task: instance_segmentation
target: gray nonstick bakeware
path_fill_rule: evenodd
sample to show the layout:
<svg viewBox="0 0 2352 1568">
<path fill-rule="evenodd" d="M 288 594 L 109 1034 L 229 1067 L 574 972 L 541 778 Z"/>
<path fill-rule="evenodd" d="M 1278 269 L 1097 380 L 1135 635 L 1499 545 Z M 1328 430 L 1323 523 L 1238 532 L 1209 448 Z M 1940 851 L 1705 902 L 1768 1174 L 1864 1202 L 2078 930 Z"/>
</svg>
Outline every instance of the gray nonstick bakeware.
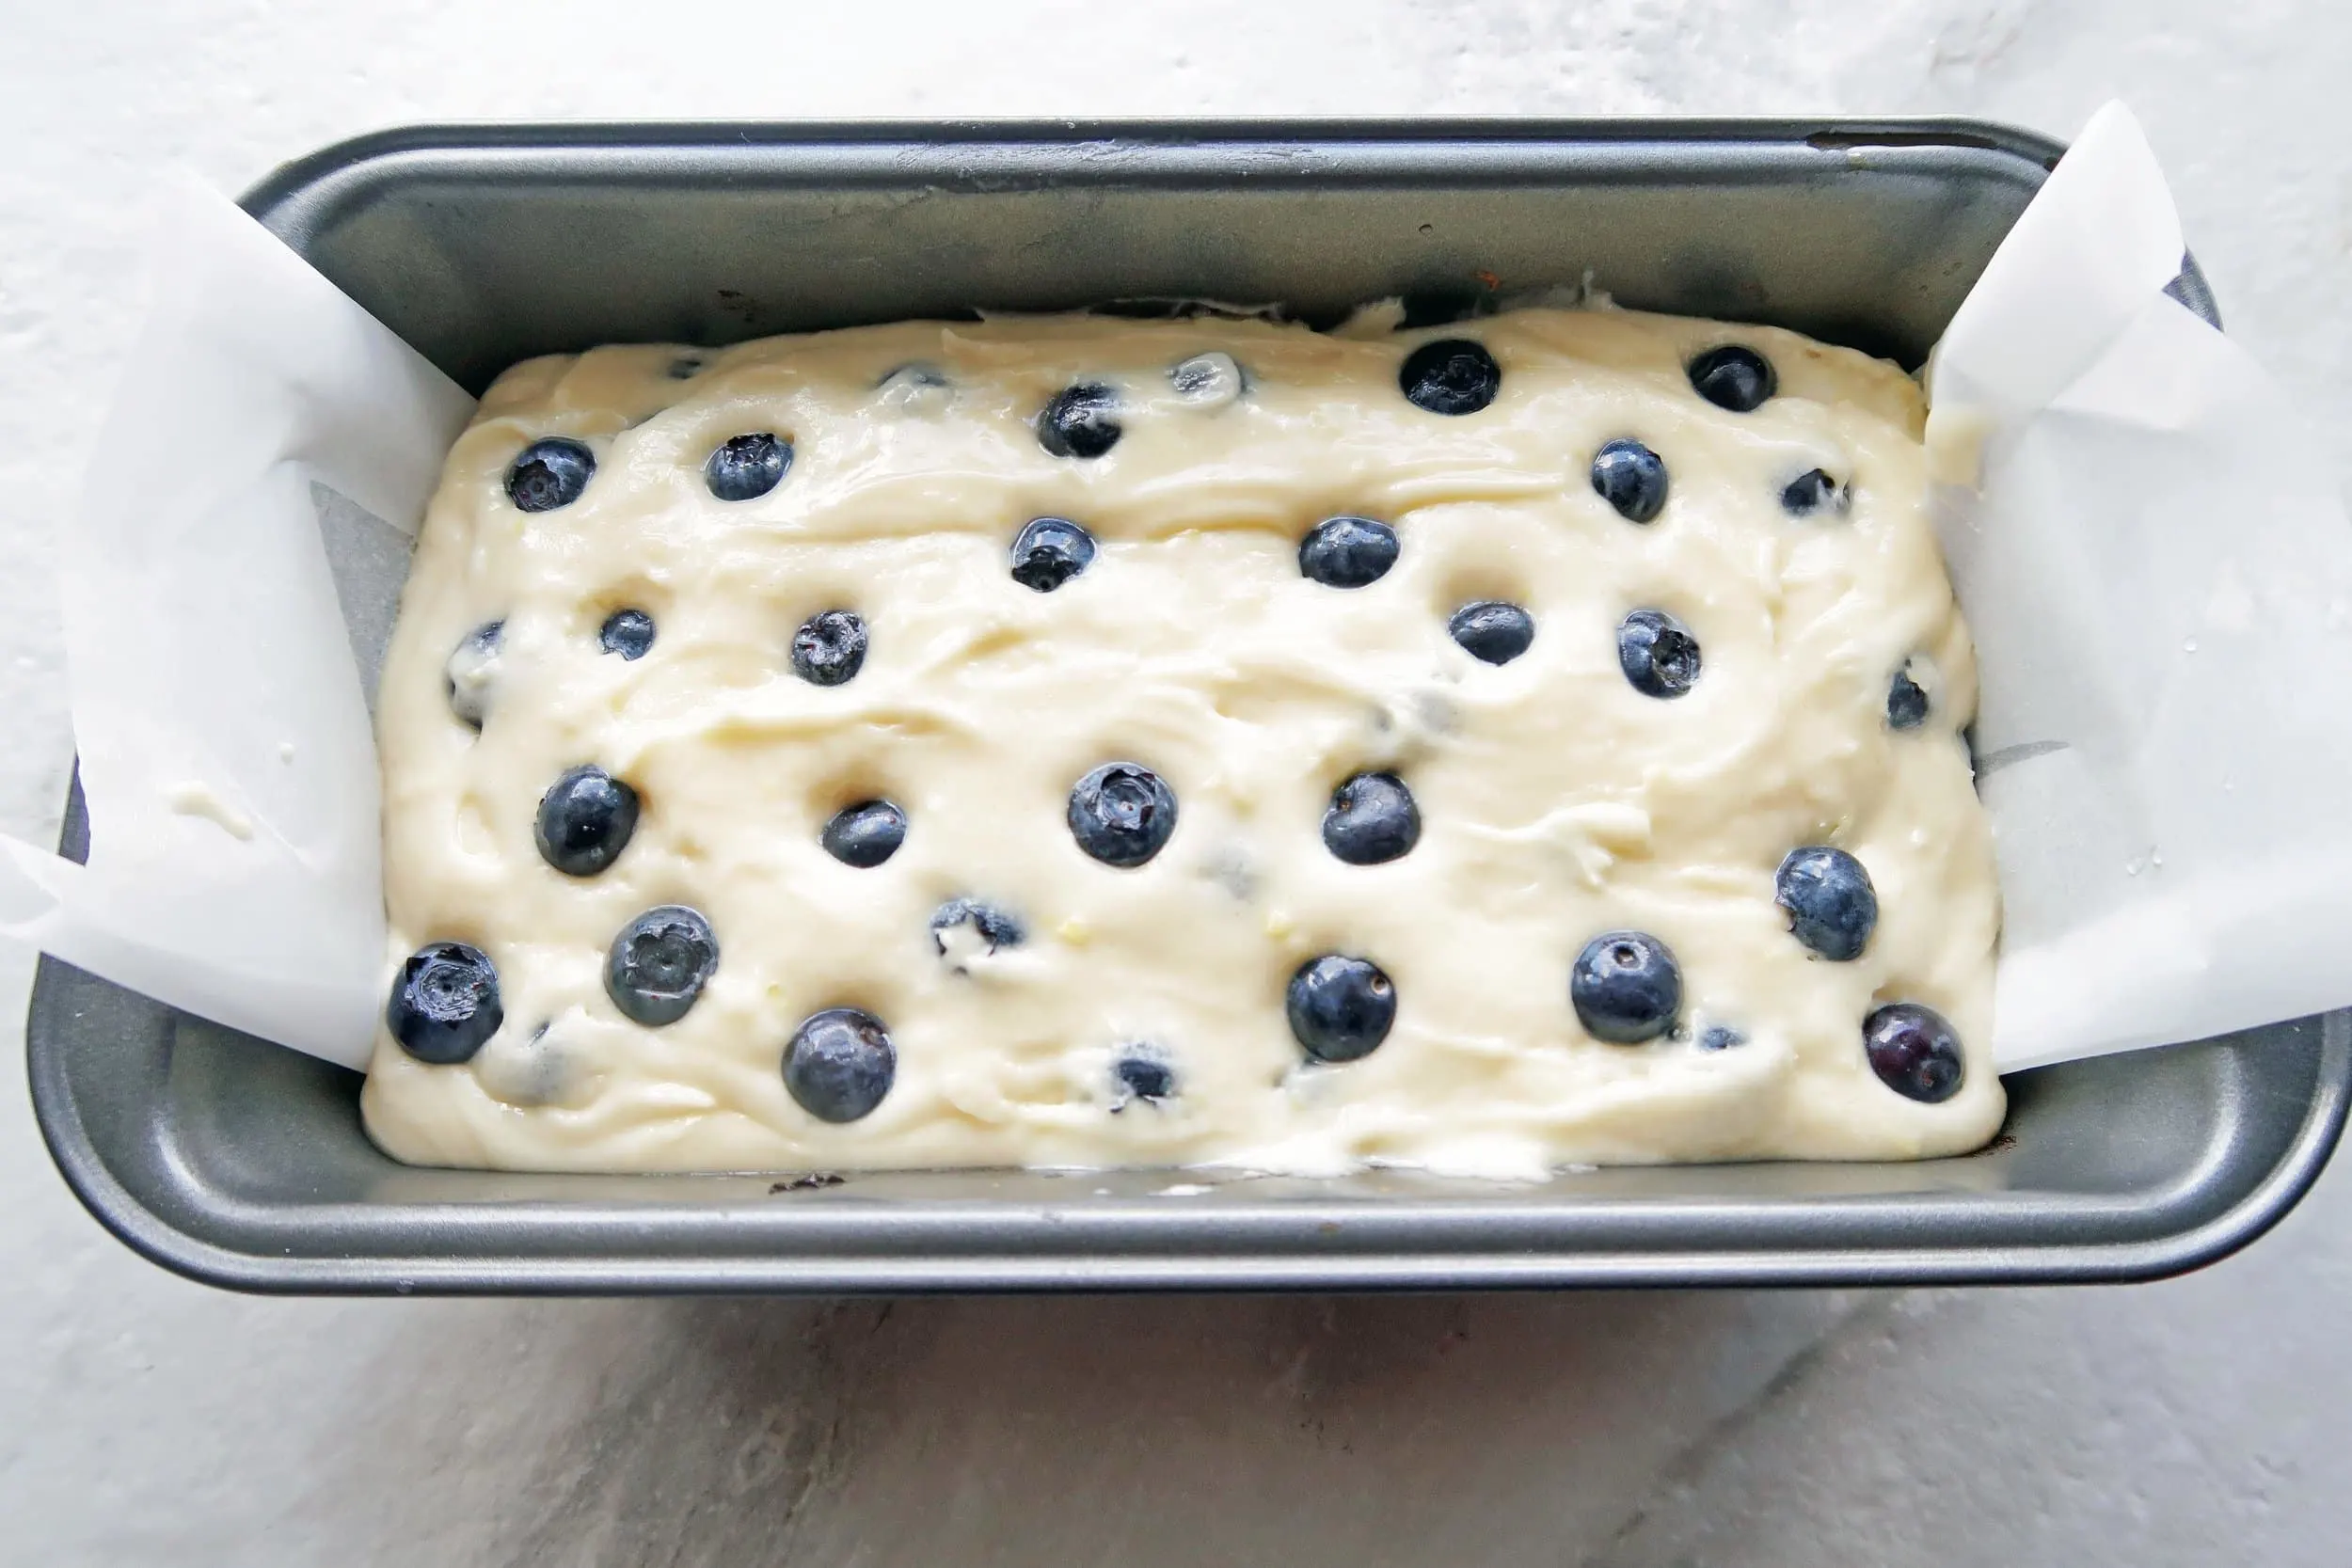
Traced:
<svg viewBox="0 0 2352 1568">
<path fill-rule="evenodd" d="M 1171 1174 L 908 1173 L 824 1181 L 776 1177 L 553 1177 L 403 1168 L 374 1150 L 359 1126 L 358 1076 L 215 1025 L 44 958 L 28 1017 L 28 1063 L 39 1122 L 65 1179 L 103 1225 L 155 1261 L 218 1285 L 278 1291 L 610 1292 L 1664 1286 L 2119 1280 L 2204 1263 L 2258 1236 L 2307 1189 L 2340 1136 L 2352 1069 L 2352 1013 L 2014 1076 L 2006 1132 L 1982 1154 L 1911 1164 L 1745 1164 L 1566 1172 L 1539 1186 L 1481 1186 L 1391 1171 L 1322 1182 Z M 717 343 L 787 330 L 918 316 L 1187 298 L 1282 302 L 1310 321 L 1388 293 L 1457 309 L 1502 292 L 1590 283 L 1631 306 L 1774 323 L 1917 364 L 2062 149 L 2032 134 L 1979 122 L 1425 121 L 1391 123 L 716 125 L 406 129 L 340 145 L 276 172 L 244 204 L 286 243 L 470 389 L 523 356 L 637 339 Z M 86 843 L 78 791 L 67 805 L 66 852 Z M 2212 300 L 2190 267 L 2175 292 L 2209 313 Z"/>
</svg>

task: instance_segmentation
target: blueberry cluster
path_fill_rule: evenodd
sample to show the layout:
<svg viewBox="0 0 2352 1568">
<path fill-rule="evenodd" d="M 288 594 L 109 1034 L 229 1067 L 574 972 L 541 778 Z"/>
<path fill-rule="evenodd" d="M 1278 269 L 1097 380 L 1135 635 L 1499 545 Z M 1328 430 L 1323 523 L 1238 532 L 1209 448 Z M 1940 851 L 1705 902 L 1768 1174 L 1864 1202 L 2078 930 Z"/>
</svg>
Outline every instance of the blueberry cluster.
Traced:
<svg viewBox="0 0 2352 1568">
<path fill-rule="evenodd" d="M 487 954 L 462 942 L 435 941 L 402 965 L 385 1014 L 393 1038 L 419 1062 L 468 1062 L 503 1023 L 498 974 Z M 1592 938 L 1569 969 L 1570 1009 L 1594 1039 L 1627 1046 L 1684 1036 L 1682 972 L 1674 952 L 1654 934 L 1624 928 Z M 604 970 L 607 993 L 621 1015 L 649 1029 L 674 1024 L 694 1006 L 720 966 L 721 947 L 708 918 L 687 905 L 661 905 L 634 917 L 612 938 Z M 897 1050 L 882 1021 L 857 1007 L 833 1006 L 803 1020 L 782 1050 L 781 1073 L 791 1099 L 827 1123 L 860 1121 L 881 1106 L 895 1081 Z M 1368 1057 L 1392 1032 L 1400 1005 L 1395 982 L 1370 958 L 1332 951 L 1300 963 L 1284 990 L 1286 1022 L 1309 1062 L 1338 1065 Z M 1178 826 L 1179 800 L 1165 779 L 1142 764 L 1119 760 L 1091 768 L 1069 791 L 1065 820 L 1077 848 L 1106 867 L 1134 870 L 1157 857 Z M 1851 962 L 1867 948 L 1879 910 L 1867 868 L 1834 846 L 1792 848 L 1774 876 L 1774 896 L 1797 942 L 1822 960 Z M 634 786 L 589 763 L 565 770 L 540 800 L 534 837 L 547 864 L 567 878 L 596 878 L 628 848 L 642 812 Z M 1963 1080 L 1961 1046 L 1948 1022 L 1922 1004 L 1897 1001 L 1873 1009 L 1861 1028 L 1866 1059 L 1890 1088 L 1923 1102 L 1948 1100 Z M 1393 771 L 1359 771 L 1334 787 L 1320 828 L 1328 853 L 1346 865 L 1374 866 L 1408 855 L 1421 838 L 1422 814 L 1407 784 Z M 1489 350 L 1471 339 L 1425 341 L 1401 357 L 1398 388 L 1412 406 L 1441 418 L 1476 415 L 1499 398 L 1504 372 Z M 1616 630 L 1621 673 L 1635 690 L 1662 701 L 1687 695 L 1703 673 L 1702 646 L 1689 626 L 1665 610 L 1645 606 L 1628 612 Z M 1386 577 L 1402 552 L 1396 529 L 1374 517 L 1342 514 L 1314 525 L 1297 546 L 1301 577 L 1332 589 L 1359 590 Z M 1036 416 L 1038 443 L 1052 457 L 1091 461 L 1108 455 L 1126 433 L 1118 391 L 1106 382 L 1079 381 L 1056 393 Z M 550 436 L 525 446 L 506 471 L 505 493 L 521 513 L 545 513 L 577 503 L 596 478 L 596 456 L 583 441 Z M 1591 489 L 1627 522 L 1647 527 L 1662 515 L 1672 489 L 1666 459 L 1629 436 L 1604 442 L 1590 460 Z M 1094 565 L 1098 542 L 1083 524 L 1063 516 L 1035 516 L 1009 545 L 1009 578 L 1038 594 L 1058 592 Z M 701 478 L 713 499 L 739 504 L 772 493 L 791 470 L 793 442 L 771 430 L 729 436 L 706 455 Z M 798 678 L 821 688 L 856 678 L 869 652 L 868 627 L 856 610 L 834 607 L 811 615 L 791 637 L 788 661 Z M 1753 413 L 1778 390 L 1772 362 L 1745 345 L 1719 344 L 1692 358 L 1685 371 L 1696 395 L 1731 414 Z M 932 945 L 952 969 L 1024 943 L 1027 933 L 1018 915 L 978 899 L 954 898 L 930 917 Z M 876 869 L 901 848 L 909 824 L 898 805 L 878 797 L 845 805 L 822 826 L 819 844 L 844 866 Z M 1447 621 L 1448 635 L 1475 659 L 1500 667 L 1527 653 L 1538 629 L 1527 609 L 1502 600 L 1465 603 Z M 494 702 L 505 622 L 495 619 L 469 633 L 444 665 L 451 710 L 478 732 Z M 1109 1110 L 1163 1102 L 1178 1094 L 1177 1071 L 1162 1047 L 1143 1040 L 1114 1052 Z M 1214 409 L 1245 395 L 1250 379 L 1230 355 L 1212 351 L 1170 367 L 1168 380 L 1184 402 Z M 1778 499 L 1792 516 L 1843 514 L 1851 505 L 1848 483 L 1820 467 L 1786 481 Z M 599 649 L 631 662 L 651 653 L 659 628 L 646 610 L 623 606 L 598 627 Z M 1888 682 L 1885 723 L 1899 732 L 1926 722 L 1931 696 L 1909 660 Z M 952 384 L 934 366 L 902 365 L 880 384 L 882 402 L 910 405 L 948 393 Z M 1738 1028 L 1711 1022 L 1697 1030 L 1697 1049 L 1719 1053 L 1746 1043 Z M 701 361 L 681 358 L 670 373 L 691 377 Z"/>
</svg>

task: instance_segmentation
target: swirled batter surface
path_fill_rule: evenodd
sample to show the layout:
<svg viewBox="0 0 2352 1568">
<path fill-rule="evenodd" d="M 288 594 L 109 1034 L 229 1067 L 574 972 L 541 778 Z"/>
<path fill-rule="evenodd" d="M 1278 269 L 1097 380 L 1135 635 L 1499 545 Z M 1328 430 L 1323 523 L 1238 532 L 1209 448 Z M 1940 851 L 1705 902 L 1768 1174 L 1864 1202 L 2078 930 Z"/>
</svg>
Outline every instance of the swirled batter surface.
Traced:
<svg viewBox="0 0 2352 1568">
<path fill-rule="evenodd" d="M 1897 367 L 1776 330 L 1610 310 L 1528 310 L 1411 332 L 1372 313 L 1336 335 L 1252 320 L 1019 319 L 877 326 L 700 351 L 635 345 L 526 361 L 500 378 L 454 449 L 426 521 L 379 691 L 392 1001 L 362 1102 L 374 1139 L 405 1161 L 518 1168 L 644 1170 L 1216 1164 L 1309 1173 L 1382 1162 L 1518 1177 L 1570 1163 L 1937 1155 L 1982 1144 L 2004 1106 L 1985 1053 L 1998 911 L 1989 833 L 1960 733 L 1975 705 L 1970 647 L 1929 524 L 1920 396 Z M 1772 396 L 1746 412 L 1700 396 L 1692 361 L 1730 343 L 1769 366 Z M 1876 905 L 1852 958 L 1858 897 L 1839 871 L 1788 895 L 1783 862 L 1803 847 L 1851 856 Z M 1327 955 L 1347 959 L 1300 1015 L 1295 979 Z M 1662 476 L 1636 456 L 1596 480 L 1596 454 L 1620 439 L 1646 448 Z M 1077 811 L 1073 787 L 1111 763 L 1131 767 Z M 1598 966 L 1586 1011 L 1570 995 L 1579 960 Z M 444 942 L 456 969 L 409 963 Z"/>
</svg>

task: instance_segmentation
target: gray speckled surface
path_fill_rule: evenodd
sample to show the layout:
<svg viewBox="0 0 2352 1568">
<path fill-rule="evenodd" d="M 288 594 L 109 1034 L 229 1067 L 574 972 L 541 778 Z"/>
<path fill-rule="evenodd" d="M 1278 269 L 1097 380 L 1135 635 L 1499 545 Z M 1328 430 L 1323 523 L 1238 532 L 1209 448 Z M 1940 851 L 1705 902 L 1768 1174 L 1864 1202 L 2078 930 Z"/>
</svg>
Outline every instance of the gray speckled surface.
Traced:
<svg viewBox="0 0 2352 1568">
<path fill-rule="evenodd" d="M 2340 1562 L 2352 1516 L 2352 1344 L 2336 1327 L 2352 1276 L 2352 1198 L 2336 1177 L 2251 1253 L 2184 1282 L 2081 1291 L 807 1304 L 295 1302 L 222 1296 L 160 1274 L 99 1232 L 48 1168 L 13 1072 L 0 1112 L 0 1560 L 36 1562 L 1123 1563 L 1816 1564 Z M 2352 11 L 2283 0 L 1597 0 L 1592 4 L 1199 4 L 1184 18 L 1101 5 L 790 7 L 383 4 L 307 10 L 209 0 L 159 8 L 101 0 L 11 14 L 0 62 L 0 704 L 15 732 L 0 774 L 0 827 L 50 835 L 71 757 L 49 561 L 89 437 L 138 320 L 136 172 L 177 158 L 228 190 L 328 139 L 387 123 L 435 118 L 1268 113 L 1954 112 L 2016 119 L 2065 136 L 2107 95 L 2125 95 L 2147 123 L 2233 328 L 2308 405 L 2341 475 L 2352 472 Z M 0 1017 L 22 1020 L 27 960 L 0 970 Z"/>
</svg>

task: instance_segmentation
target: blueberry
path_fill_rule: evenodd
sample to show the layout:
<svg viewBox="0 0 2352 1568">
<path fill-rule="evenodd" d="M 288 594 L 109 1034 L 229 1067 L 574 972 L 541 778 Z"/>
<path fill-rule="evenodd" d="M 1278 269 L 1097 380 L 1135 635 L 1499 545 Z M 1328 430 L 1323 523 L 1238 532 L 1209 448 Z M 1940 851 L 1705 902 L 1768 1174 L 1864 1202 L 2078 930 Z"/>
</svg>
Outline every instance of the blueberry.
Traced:
<svg viewBox="0 0 2352 1568">
<path fill-rule="evenodd" d="M 753 499 L 771 492 L 784 478 L 794 458 L 792 443 L 768 432 L 741 435 L 728 439 L 711 451 L 703 468 L 707 485 L 713 497 L 723 501 L 737 502 Z"/>
<path fill-rule="evenodd" d="M 653 618 L 641 609 L 626 608 L 613 611 L 599 627 L 599 646 L 604 653 L 619 655 L 624 660 L 632 661 L 642 658 L 650 649 L 656 640 L 657 628 Z"/>
<path fill-rule="evenodd" d="M 1746 1043 L 1746 1037 L 1735 1028 L 1720 1024 L 1710 1024 L 1702 1031 L 1696 1043 L 1701 1052 L 1714 1053 L 1736 1048 Z"/>
<path fill-rule="evenodd" d="M 437 942 L 426 944 L 405 961 L 390 993 L 385 1016 L 388 1028 L 404 1050 L 416 1060 L 436 1065 L 453 1065 L 469 1060 L 501 1025 L 503 1014 L 499 979 L 491 960 L 480 950 L 460 942 Z"/>
<path fill-rule="evenodd" d="M 782 1075 L 790 1097 L 807 1113 L 830 1124 L 855 1122 L 875 1111 L 894 1085 L 897 1060 L 895 1047 L 883 1023 L 870 1013 L 852 1007 L 833 1007 L 812 1014 L 795 1032 L 783 1053 Z"/>
<path fill-rule="evenodd" d="M 1322 822 L 1322 838 L 1332 855 L 1345 863 L 1363 865 L 1382 863 L 1402 857 L 1416 845 L 1422 828 L 1418 809 L 1406 785 L 1392 773 L 1365 771 L 1349 778 L 1335 790 Z"/>
<path fill-rule="evenodd" d="M 1590 475 L 1592 488 L 1628 520 L 1645 525 L 1657 516 L 1666 501 L 1669 486 L 1667 468 L 1659 454 L 1639 441 L 1622 437 L 1609 441 L 1598 450 L 1591 465 Z"/>
<path fill-rule="evenodd" d="M 1844 512 L 1849 504 L 1849 492 L 1824 469 L 1816 467 L 1786 484 L 1781 495 L 1781 503 L 1786 511 L 1794 515 L 1806 515 L 1824 509 Z"/>
<path fill-rule="evenodd" d="M 1326 519 L 1308 533 L 1299 546 L 1298 558 L 1302 576 L 1330 587 L 1348 589 L 1363 588 L 1382 578 L 1394 564 L 1401 550 L 1397 534 L 1389 525 L 1367 517 L 1342 515 Z"/>
<path fill-rule="evenodd" d="M 844 807 L 826 823 L 819 839 L 826 851 L 844 863 L 858 868 L 875 868 L 889 860 L 902 845 L 906 830 L 906 819 L 899 808 L 886 800 L 873 799 Z"/>
<path fill-rule="evenodd" d="M 1072 787 L 1067 809 L 1067 822 L 1080 848 L 1091 857 L 1114 867 L 1132 868 L 1149 863 L 1167 843 L 1177 823 L 1178 806 L 1173 793 L 1153 771 L 1133 763 L 1112 762 L 1094 768 Z"/>
<path fill-rule="evenodd" d="M 1891 681 L 1886 705 L 1887 722 L 1890 728 L 1900 731 L 1915 728 L 1925 722 L 1931 705 L 1927 691 L 1913 678 L 1907 667 L 1896 670 Z"/>
<path fill-rule="evenodd" d="M 1645 694 L 1661 699 L 1678 698 L 1689 690 L 1701 673 L 1701 651 L 1698 642 L 1682 622 L 1663 611 L 1644 609 L 1629 613 L 1618 628 L 1618 641 L 1621 669 L 1630 684 Z"/>
<path fill-rule="evenodd" d="M 1115 446 L 1124 432 L 1115 416 L 1119 405 L 1113 389 L 1101 384 L 1077 384 L 1057 394 L 1040 414 L 1037 427 L 1041 445 L 1053 457 L 1101 458 Z"/>
<path fill-rule="evenodd" d="M 1825 958 L 1848 962 L 1862 954 L 1872 933 L 1879 911 L 1875 893 L 1866 868 L 1852 855 L 1835 847 L 1816 846 L 1792 849 L 1784 859 L 1775 878 L 1775 902 L 1788 914 L 1791 931 L 1802 944 Z"/>
<path fill-rule="evenodd" d="M 1010 547 L 1012 579 L 1039 593 L 1051 592 L 1085 571 L 1096 555 L 1096 544 L 1090 532 L 1075 522 L 1054 516 L 1033 518 L 1020 531 Z"/>
<path fill-rule="evenodd" d="M 1189 403 L 1217 407 L 1236 400 L 1245 389 L 1246 378 L 1231 354 L 1214 351 L 1190 357 L 1169 368 L 1169 382 L 1178 395 Z"/>
<path fill-rule="evenodd" d="M 985 944 L 986 953 L 993 955 L 1001 949 L 1020 946 L 1025 940 L 1025 929 L 1015 916 L 994 906 L 966 898 L 957 898 L 945 903 L 934 911 L 930 923 L 935 949 L 941 957 L 956 959 L 960 957 L 952 951 L 948 936 L 966 927 L 974 938 Z"/>
<path fill-rule="evenodd" d="M 598 766 L 587 765 L 568 769 L 544 795 L 538 808 L 535 835 L 543 858 L 555 870 L 576 878 L 593 877 L 609 867 L 628 845 L 638 820 L 640 804 L 637 791 Z"/>
<path fill-rule="evenodd" d="M 1729 343 L 1705 351 L 1690 361 L 1686 370 L 1693 389 L 1706 401 L 1734 413 L 1751 412 L 1772 397 L 1776 389 L 1776 375 L 1770 362 L 1754 349 Z"/>
<path fill-rule="evenodd" d="M 1634 930 L 1618 930 L 1597 937 L 1585 946 L 1572 969 L 1569 985 L 1571 1005 L 1586 1031 L 1599 1040 L 1635 1045 L 1670 1032 L 1681 1006 L 1682 987 L 1679 967 L 1671 950 L 1656 937 Z"/>
<path fill-rule="evenodd" d="M 1868 1015 L 1863 1026 L 1864 1044 L 1870 1065 L 1881 1080 L 1897 1092 L 1922 1102 L 1936 1103 L 1950 1099 L 1962 1086 L 1964 1073 L 1960 1043 L 1949 1022 L 1934 1010 L 1921 1004 L 1899 1002 L 1880 1006 Z"/>
<path fill-rule="evenodd" d="M 795 632 L 790 655 L 793 671 L 805 681 L 823 687 L 839 686 L 858 674 L 867 651 L 868 638 L 864 621 L 853 611 L 831 609 L 812 616 Z"/>
<path fill-rule="evenodd" d="M 686 906 L 669 905 L 649 910 L 630 921 L 615 938 L 609 951 L 605 973 L 605 989 L 618 1010 L 639 1024 L 656 1027 L 675 1022 L 691 1008 L 721 960 L 713 928 L 701 913 Z"/>
<path fill-rule="evenodd" d="M 454 715 L 478 732 L 482 727 L 493 700 L 502 639 L 503 620 L 498 620 L 480 626 L 460 641 L 445 662 L 444 669 L 448 704 Z"/>
<path fill-rule="evenodd" d="M 1468 339 L 1443 339 L 1423 343 L 1406 356 L 1399 373 L 1400 388 L 1409 402 L 1430 413 L 1451 416 L 1471 415 L 1488 406 L 1496 398 L 1502 383 L 1502 370 L 1485 345 Z"/>
<path fill-rule="evenodd" d="M 1164 1052 L 1149 1042 L 1138 1042 L 1122 1048 L 1113 1062 L 1113 1112 L 1122 1110 L 1130 1101 L 1138 1101 L 1156 1104 L 1176 1095 L 1176 1075 Z"/>
<path fill-rule="evenodd" d="M 1367 959 L 1331 953 L 1307 961 L 1295 972 L 1286 990 L 1286 1014 L 1293 1035 L 1312 1059 L 1329 1063 L 1350 1062 L 1367 1055 L 1383 1043 L 1393 1024 L 1398 1006 L 1394 987 L 1385 973 Z"/>
<path fill-rule="evenodd" d="M 673 358 L 667 365 L 665 373 L 669 379 L 683 381 L 693 377 L 703 369 L 703 362 L 697 356 L 682 355 Z"/>
<path fill-rule="evenodd" d="M 1462 607 L 1449 619 L 1448 629 L 1454 641 L 1472 656 L 1492 665 L 1503 665 L 1523 655 L 1531 645 L 1536 629 L 1530 612 L 1516 605 L 1499 601 L 1479 601 Z"/>
<path fill-rule="evenodd" d="M 580 441 L 562 437 L 548 437 L 532 442 L 520 452 L 510 467 L 505 479 L 505 488 L 514 504 L 524 513 L 541 513 L 564 507 L 578 499 L 594 475 L 596 465 L 593 451 Z"/>
<path fill-rule="evenodd" d="M 878 400 L 886 406 L 910 410 L 930 410 L 944 405 L 952 395 L 952 382 L 940 367 L 917 360 L 898 366 L 884 375 L 878 385 Z"/>
</svg>

